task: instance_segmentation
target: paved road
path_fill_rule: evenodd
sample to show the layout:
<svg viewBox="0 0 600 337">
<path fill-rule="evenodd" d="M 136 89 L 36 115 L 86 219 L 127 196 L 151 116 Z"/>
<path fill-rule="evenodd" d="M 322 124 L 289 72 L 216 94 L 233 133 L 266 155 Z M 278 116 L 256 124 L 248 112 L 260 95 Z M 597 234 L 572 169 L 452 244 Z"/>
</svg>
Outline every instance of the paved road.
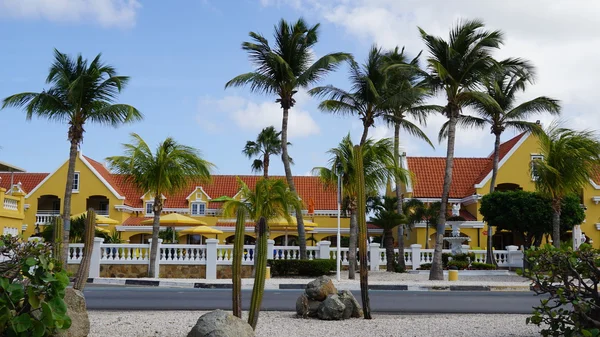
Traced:
<svg viewBox="0 0 600 337">
<path fill-rule="evenodd" d="M 540 298 L 529 292 L 470 292 L 448 291 L 432 292 L 396 291 L 380 291 L 370 290 L 371 307 L 373 311 L 383 313 L 495 313 L 528 314 L 532 312 L 532 306 L 539 303 Z M 95 310 L 211 310 L 216 309 L 231 310 L 231 290 L 213 289 L 197 289 L 152 287 L 118 287 L 92 286 L 88 285 L 85 289 L 85 293 L 88 309 Z M 303 292 L 299 290 L 266 290 L 262 306 L 263 310 L 276 311 L 294 311 L 296 299 Z M 251 291 L 247 290 L 242 293 L 244 310 L 248 308 Z M 360 292 L 353 292 L 360 303 Z"/>
</svg>

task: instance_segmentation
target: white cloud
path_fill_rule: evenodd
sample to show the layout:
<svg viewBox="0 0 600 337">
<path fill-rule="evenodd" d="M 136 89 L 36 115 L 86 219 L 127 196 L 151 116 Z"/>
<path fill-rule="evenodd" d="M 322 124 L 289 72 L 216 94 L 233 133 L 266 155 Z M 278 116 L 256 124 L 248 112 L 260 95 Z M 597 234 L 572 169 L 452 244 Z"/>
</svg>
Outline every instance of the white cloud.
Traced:
<svg viewBox="0 0 600 337">
<path fill-rule="evenodd" d="M 92 21 L 97 23 L 104 27 L 114 27 L 129 28 L 135 26 L 137 10 L 142 6 L 137 0 L 0 0 L 0 16 L 4 16 L 17 18 L 38 19 L 44 19 L 56 22 L 85 22 Z"/>
<path fill-rule="evenodd" d="M 282 116 L 282 110 L 279 104 L 272 101 L 255 102 L 239 96 L 228 96 L 217 100 L 206 98 L 200 100 L 200 109 L 201 113 L 198 118 L 202 119 L 203 114 L 202 111 L 206 111 L 208 107 L 213 106 L 222 112 L 226 113 L 229 117 L 240 129 L 257 132 L 268 126 L 274 126 L 277 130 L 281 130 Z M 288 128 L 288 135 L 289 139 L 304 137 L 320 133 L 320 128 L 308 111 L 302 109 L 302 106 L 309 98 L 308 94 L 302 90 L 295 95 L 296 103 L 294 107 L 289 111 Z"/>
</svg>

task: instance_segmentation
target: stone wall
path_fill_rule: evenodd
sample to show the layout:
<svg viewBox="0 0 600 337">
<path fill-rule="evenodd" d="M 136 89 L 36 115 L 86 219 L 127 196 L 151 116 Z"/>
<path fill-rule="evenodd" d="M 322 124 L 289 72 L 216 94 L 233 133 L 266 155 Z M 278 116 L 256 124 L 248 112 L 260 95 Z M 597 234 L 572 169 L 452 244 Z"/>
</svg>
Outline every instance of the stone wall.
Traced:
<svg viewBox="0 0 600 337">
<path fill-rule="evenodd" d="M 221 266 L 217 266 L 217 278 L 220 279 L 231 279 L 232 277 L 232 270 L 231 266 L 225 265 L 219 265 Z M 242 267 L 242 278 L 248 278 L 252 277 L 252 266 L 244 265 Z"/>
<path fill-rule="evenodd" d="M 121 278 L 142 278 L 148 276 L 148 264 L 100 264 L 100 277 Z"/>
<path fill-rule="evenodd" d="M 170 278 L 185 279 L 189 278 L 194 279 L 202 279 L 206 278 L 206 269 L 205 265 L 160 265 L 160 278 Z M 232 268 L 228 265 L 217 266 L 217 279 L 232 279 Z M 252 275 L 252 266 L 242 266 L 242 278 L 250 278 Z"/>
</svg>

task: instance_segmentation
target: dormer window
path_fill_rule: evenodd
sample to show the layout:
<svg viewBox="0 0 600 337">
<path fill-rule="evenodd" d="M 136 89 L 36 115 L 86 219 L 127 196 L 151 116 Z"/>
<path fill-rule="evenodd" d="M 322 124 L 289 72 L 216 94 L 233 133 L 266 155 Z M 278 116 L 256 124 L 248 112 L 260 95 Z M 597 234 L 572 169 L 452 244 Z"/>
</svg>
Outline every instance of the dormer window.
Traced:
<svg viewBox="0 0 600 337">
<path fill-rule="evenodd" d="M 150 202 L 146 202 L 146 214 L 149 215 L 153 214 L 153 212 L 154 202 L 152 201 L 148 201 Z"/>
<path fill-rule="evenodd" d="M 536 181 L 538 179 L 538 175 L 537 170 L 534 164 L 534 161 L 537 160 L 543 160 L 545 156 L 541 155 L 531 155 L 531 160 L 530 164 L 531 176 L 532 181 Z"/>
<path fill-rule="evenodd" d="M 206 204 L 203 202 L 195 202 L 191 203 L 191 215 L 202 215 L 202 216 L 206 214 Z"/>
</svg>

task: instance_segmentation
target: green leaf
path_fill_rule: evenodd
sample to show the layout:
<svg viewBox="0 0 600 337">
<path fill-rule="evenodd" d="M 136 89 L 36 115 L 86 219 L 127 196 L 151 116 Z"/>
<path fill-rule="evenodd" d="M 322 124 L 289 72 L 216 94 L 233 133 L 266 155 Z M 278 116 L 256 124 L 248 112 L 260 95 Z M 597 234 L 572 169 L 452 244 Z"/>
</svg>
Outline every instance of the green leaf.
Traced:
<svg viewBox="0 0 600 337">
<path fill-rule="evenodd" d="M 17 333 L 24 332 L 28 330 L 32 327 L 32 322 L 31 318 L 28 313 L 24 313 L 14 318 L 11 323 L 13 327 L 13 328 Z"/>
<path fill-rule="evenodd" d="M 582 329 L 581 332 L 584 337 L 592 337 L 592 333 L 589 331 L 585 329 Z"/>
<path fill-rule="evenodd" d="M 38 309 L 40 306 L 40 300 L 38 296 L 32 287 L 29 287 L 27 290 L 28 296 L 28 300 L 33 309 Z"/>
<path fill-rule="evenodd" d="M 37 260 L 31 257 L 30 257 L 26 259 L 25 264 L 28 266 L 33 266 L 37 264 Z"/>
<path fill-rule="evenodd" d="M 41 321 L 47 326 L 52 328 L 55 326 L 54 323 L 53 313 L 52 309 L 48 303 L 46 302 L 42 302 L 41 305 L 42 310 L 42 314 Z"/>
<path fill-rule="evenodd" d="M 66 314 L 67 310 L 67 308 L 66 304 L 63 299 L 58 297 L 53 297 L 48 303 L 52 309 L 53 313 L 56 315 L 62 315 Z"/>
<path fill-rule="evenodd" d="M 10 283 L 8 279 L 3 277 L 1 278 L 0 279 L 0 288 L 5 289 L 5 291 L 8 287 Z"/>
<path fill-rule="evenodd" d="M 45 335 L 46 329 L 45 325 L 41 322 L 36 320 L 35 319 L 32 323 L 33 326 L 32 337 L 42 337 Z"/>
</svg>

